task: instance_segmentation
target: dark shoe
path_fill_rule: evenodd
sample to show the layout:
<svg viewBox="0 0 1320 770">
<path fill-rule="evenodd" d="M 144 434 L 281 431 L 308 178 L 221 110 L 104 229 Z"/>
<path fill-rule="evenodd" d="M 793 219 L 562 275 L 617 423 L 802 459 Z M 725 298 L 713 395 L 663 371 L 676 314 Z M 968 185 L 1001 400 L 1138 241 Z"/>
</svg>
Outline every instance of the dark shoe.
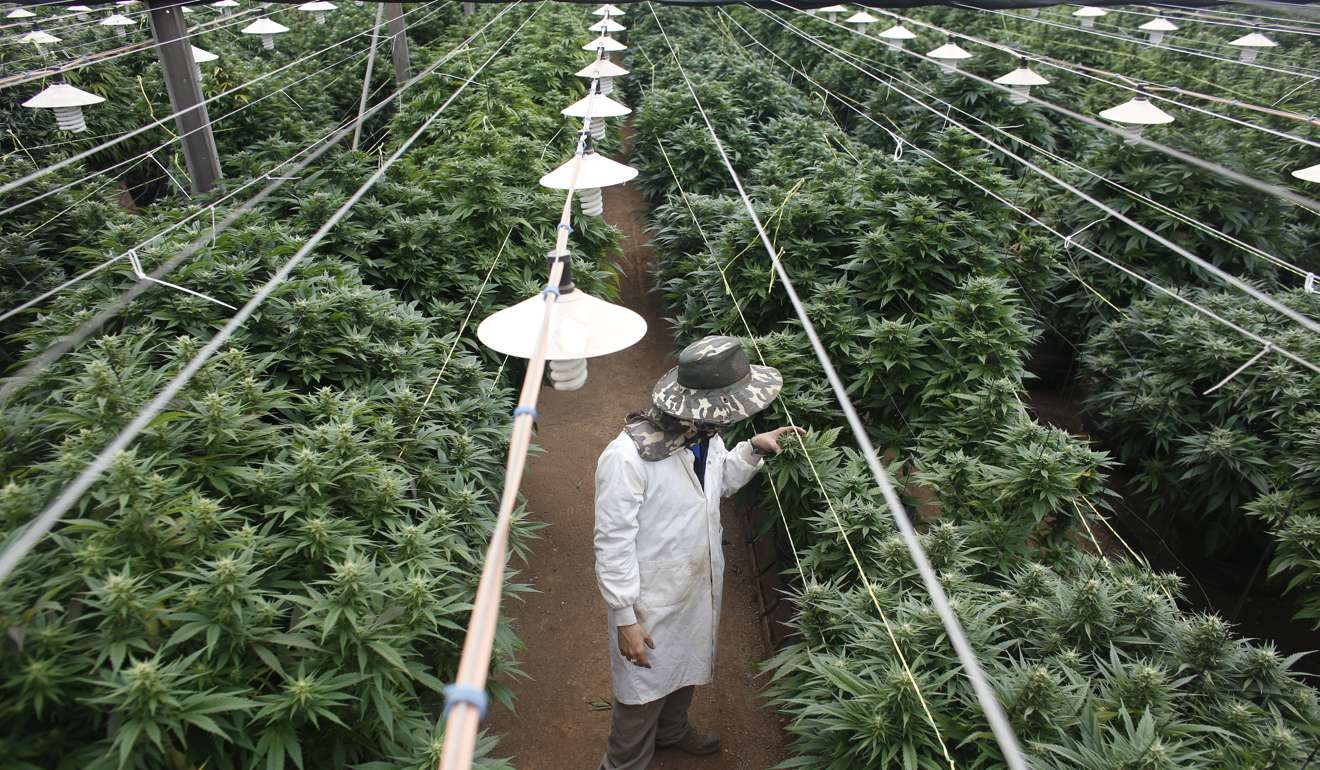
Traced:
<svg viewBox="0 0 1320 770">
<path fill-rule="evenodd" d="M 681 740 L 671 743 L 657 743 L 657 748 L 675 748 L 695 756 L 703 756 L 713 754 L 719 751 L 721 746 L 719 737 L 717 733 L 700 731 L 690 727 L 686 734 Z"/>
</svg>

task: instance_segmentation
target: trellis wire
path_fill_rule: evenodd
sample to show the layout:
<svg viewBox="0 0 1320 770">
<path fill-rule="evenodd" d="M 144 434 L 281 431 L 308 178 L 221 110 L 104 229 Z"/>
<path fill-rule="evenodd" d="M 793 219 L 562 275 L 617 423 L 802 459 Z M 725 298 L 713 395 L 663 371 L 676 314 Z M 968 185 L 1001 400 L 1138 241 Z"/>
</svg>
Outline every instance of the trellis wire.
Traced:
<svg viewBox="0 0 1320 770">
<path fill-rule="evenodd" d="M 894 521 L 918 571 L 973 689 L 1010 770 L 1027 770 L 1027 765 L 1015 733 L 994 693 L 921 545 L 916 532 L 852 404 L 845 385 L 841 381 L 785 269 L 712 125 L 680 60 L 652 4 L 648 2 L 648 6 L 694 101 L 730 177 L 743 203 L 816 356 L 822 367 L 864 458 L 876 480 Z"/>
</svg>

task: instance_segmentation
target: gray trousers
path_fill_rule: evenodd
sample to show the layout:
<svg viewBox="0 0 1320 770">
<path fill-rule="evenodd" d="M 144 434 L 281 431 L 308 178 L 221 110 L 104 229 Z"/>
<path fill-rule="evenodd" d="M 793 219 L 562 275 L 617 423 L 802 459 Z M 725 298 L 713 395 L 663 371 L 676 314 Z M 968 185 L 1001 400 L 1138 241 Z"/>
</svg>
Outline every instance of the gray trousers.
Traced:
<svg viewBox="0 0 1320 770">
<path fill-rule="evenodd" d="M 686 736 L 688 729 L 688 709 L 694 697 L 694 685 L 678 689 L 663 698 L 644 704 L 630 705 L 614 701 L 610 734 L 607 752 L 601 763 L 601 770 L 645 770 L 653 758 L 657 744 L 670 744 L 679 742 Z"/>
</svg>

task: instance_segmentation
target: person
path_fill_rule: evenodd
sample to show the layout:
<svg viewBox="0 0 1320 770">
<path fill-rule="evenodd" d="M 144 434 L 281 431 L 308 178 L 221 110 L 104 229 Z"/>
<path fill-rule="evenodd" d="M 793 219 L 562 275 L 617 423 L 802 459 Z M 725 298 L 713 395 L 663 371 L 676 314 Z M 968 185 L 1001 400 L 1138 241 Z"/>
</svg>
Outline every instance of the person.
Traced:
<svg viewBox="0 0 1320 770">
<path fill-rule="evenodd" d="M 644 770 L 657 749 L 671 746 L 699 756 L 719 751 L 719 736 L 691 726 L 686 715 L 696 686 L 710 682 L 715 656 L 724 564 L 719 503 L 750 481 L 763 464 L 763 457 L 779 453 L 781 435 L 796 428 L 782 428 L 759 434 L 727 451 L 718 431 L 763 409 L 779 395 L 783 377 L 772 367 L 751 365 L 739 340 L 731 337 L 706 337 L 684 348 L 675 366 L 654 385 L 651 408 L 628 415 L 623 431 L 601 452 L 596 469 L 594 543 L 598 584 L 607 604 L 614 702 L 608 747 L 600 766 L 602 770 Z"/>
</svg>

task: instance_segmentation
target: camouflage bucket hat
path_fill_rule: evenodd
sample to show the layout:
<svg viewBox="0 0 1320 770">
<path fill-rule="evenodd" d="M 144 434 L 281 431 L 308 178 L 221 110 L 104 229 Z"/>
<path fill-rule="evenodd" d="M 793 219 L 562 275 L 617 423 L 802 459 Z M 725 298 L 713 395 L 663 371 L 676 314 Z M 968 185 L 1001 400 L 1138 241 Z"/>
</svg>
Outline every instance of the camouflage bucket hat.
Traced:
<svg viewBox="0 0 1320 770">
<path fill-rule="evenodd" d="M 680 353 L 677 366 L 661 377 L 654 387 L 652 396 L 655 406 L 665 413 L 683 419 L 728 425 L 756 414 L 770 404 L 779 394 L 783 381 L 779 372 L 772 367 L 751 365 L 741 344 L 735 337 L 713 336 L 704 338 L 688 346 Z"/>
</svg>

